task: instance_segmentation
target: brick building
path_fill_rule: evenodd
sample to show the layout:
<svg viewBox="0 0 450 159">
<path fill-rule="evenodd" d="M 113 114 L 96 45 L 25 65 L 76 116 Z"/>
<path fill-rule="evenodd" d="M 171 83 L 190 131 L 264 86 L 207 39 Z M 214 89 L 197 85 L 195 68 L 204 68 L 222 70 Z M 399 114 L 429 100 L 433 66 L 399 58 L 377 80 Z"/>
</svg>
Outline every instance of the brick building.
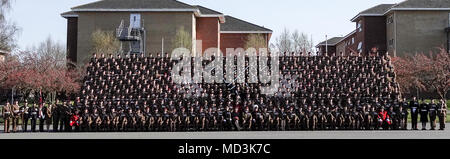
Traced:
<svg viewBox="0 0 450 159">
<path fill-rule="evenodd" d="M 407 0 L 397 4 L 381 4 L 363 11 L 350 20 L 355 23 L 356 29 L 336 44 L 337 52 L 341 52 L 346 54 L 355 53 L 361 53 L 366 56 L 373 48 L 377 48 L 379 52 L 384 52 L 388 51 L 392 56 L 402 56 L 407 54 L 424 53 L 432 51 L 438 51 L 437 47 L 443 47 L 449 50 L 450 12 L 450 0 Z"/>
<path fill-rule="evenodd" d="M 68 23 L 67 34 L 67 42 L 68 60 L 72 61 L 79 64 L 85 62 L 92 53 L 92 44 L 91 39 L 92 33 L 96 30 L 112 31 L 116 33 L 117 38 L 122 42 L 121 53 L 140 53 L 157 55 L 162 52 L 170 53 L 174 47 L 172 43 L 177 30 L 181 27 L 191 36 L 192 42 L 191 53 L 200 53 L 209 48 L 217 48 L 224 52 L 226 48 L 236 48 L 243 47 L 247 37 L 251 34 L 258 34 L 263 36 L 267 46 L 271 36 L 272 30 L 241 20 L 237 18 L 225 15 L 217 11 L 201 6 L 195 5 L 191 5 L 174 0 L 103 0 L 75 7 L 68 12 L 62 13 L 61 16 L 67 19 Z M 195 50 L 198 48 L 203 48 L 200 50 Z"/>
</svg>

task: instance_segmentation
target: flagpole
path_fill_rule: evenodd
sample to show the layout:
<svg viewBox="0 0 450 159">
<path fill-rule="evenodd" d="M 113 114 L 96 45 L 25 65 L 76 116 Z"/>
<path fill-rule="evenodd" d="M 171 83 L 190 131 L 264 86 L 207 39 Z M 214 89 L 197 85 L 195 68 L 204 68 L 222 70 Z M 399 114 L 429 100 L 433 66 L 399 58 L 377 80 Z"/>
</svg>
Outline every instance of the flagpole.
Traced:
<svg viewBox="0 0 450 159">
<path fill-rule="evenodd" d="M 325 35 L 326 41 L 325 39 L 325 43 L 326 55 L 328 55 L 328 40 L 327 35 Z"/>
</svg>

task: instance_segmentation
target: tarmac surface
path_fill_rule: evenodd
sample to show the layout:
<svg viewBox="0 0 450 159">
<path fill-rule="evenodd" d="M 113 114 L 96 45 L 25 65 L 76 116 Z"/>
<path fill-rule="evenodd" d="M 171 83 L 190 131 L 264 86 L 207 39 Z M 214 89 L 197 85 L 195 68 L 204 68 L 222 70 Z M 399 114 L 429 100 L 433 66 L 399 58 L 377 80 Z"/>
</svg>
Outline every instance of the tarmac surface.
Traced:
<svg viewBox="0 0 450 159">
<path fill-rule="evenodd" d="M 71 133 L 37 132 L 33 133 L 29 132 L 23 133 L 24 132 L 12 133 L 3 133 L 3 126 L 0 126 L 0 139 L 450 139 L 450 123 L 446 124 L 447 129 L 443 131 L 439 130 L 420 130 L 412 131 L 414 130 L 396 131 L 384 131 L 380 130 L 376 131 L 266 131 L 244 132 L 117 132 L 110 132 L 106 133 L 102 132 L 86 133 Z M 420 124 L 418 129 L 421 129 Z"/>
</svg>

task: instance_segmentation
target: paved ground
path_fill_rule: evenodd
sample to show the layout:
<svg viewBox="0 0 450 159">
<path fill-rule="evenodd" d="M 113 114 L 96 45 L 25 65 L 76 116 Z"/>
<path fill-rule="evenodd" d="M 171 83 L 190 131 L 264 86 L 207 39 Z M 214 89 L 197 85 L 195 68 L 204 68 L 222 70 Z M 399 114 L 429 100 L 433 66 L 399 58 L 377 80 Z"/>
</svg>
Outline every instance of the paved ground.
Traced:
<svg viewBox="0 0 450 159">
<path fill-rule="evenodd" d="M 404 131 L 299 131 L 277 132 L 177 132 L 173 133 L 169 132 L 143 132 L 111 133 L 29 133 L 11 133 L 7 134 L 3 133 L 3 126 L 0 126 L 0 139 L 450 139 L 450 129 L 443 131 L 438 130 L 434 131 L 427 130 L 425 131 L 410 131 L 412 130 Z M 448 123 L 445 127 L 450 128 L 450 123 Z"/>
</svg>

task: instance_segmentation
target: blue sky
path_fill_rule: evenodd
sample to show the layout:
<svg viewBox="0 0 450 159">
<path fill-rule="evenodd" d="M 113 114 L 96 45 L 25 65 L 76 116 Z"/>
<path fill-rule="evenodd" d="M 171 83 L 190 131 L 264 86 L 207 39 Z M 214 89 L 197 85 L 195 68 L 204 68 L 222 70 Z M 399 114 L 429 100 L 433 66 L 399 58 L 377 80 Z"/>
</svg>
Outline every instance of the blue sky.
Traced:
<svg viewBox="0 0 450 159">
<path fill-rule="evenodd" d="M 274 41 L 281 31 L 285 28 L 292 30 L 296 29 L 307 34 L 312 35 L 315 44 L 325 39 L 325 34 L 330 37 L 337 36 L 343 36 L 355 29 L 355 24 L 349 20 L 361 11 L 382 3 L 398 3 L 403 0 L 179 0 L 183 2 L 194 5 L 201 5 L 218 11 L 271 29 L 274 31 L 274 37 L 270 40 Z M 66 41 L 66 20 L 59 15 L 63 12 L 69 11 L 71 7 L 78 5 L 96 1 L 97 0 L 15 0 L 12 5 L 12 9 L 8 14 L 9 19 L 13 20 L 22 30 L 18 38 L 19 49 L 24 49 L 29 46 L 36 44 L 44 40 L 49 36 L 65 45 Z"/>
</svg>

